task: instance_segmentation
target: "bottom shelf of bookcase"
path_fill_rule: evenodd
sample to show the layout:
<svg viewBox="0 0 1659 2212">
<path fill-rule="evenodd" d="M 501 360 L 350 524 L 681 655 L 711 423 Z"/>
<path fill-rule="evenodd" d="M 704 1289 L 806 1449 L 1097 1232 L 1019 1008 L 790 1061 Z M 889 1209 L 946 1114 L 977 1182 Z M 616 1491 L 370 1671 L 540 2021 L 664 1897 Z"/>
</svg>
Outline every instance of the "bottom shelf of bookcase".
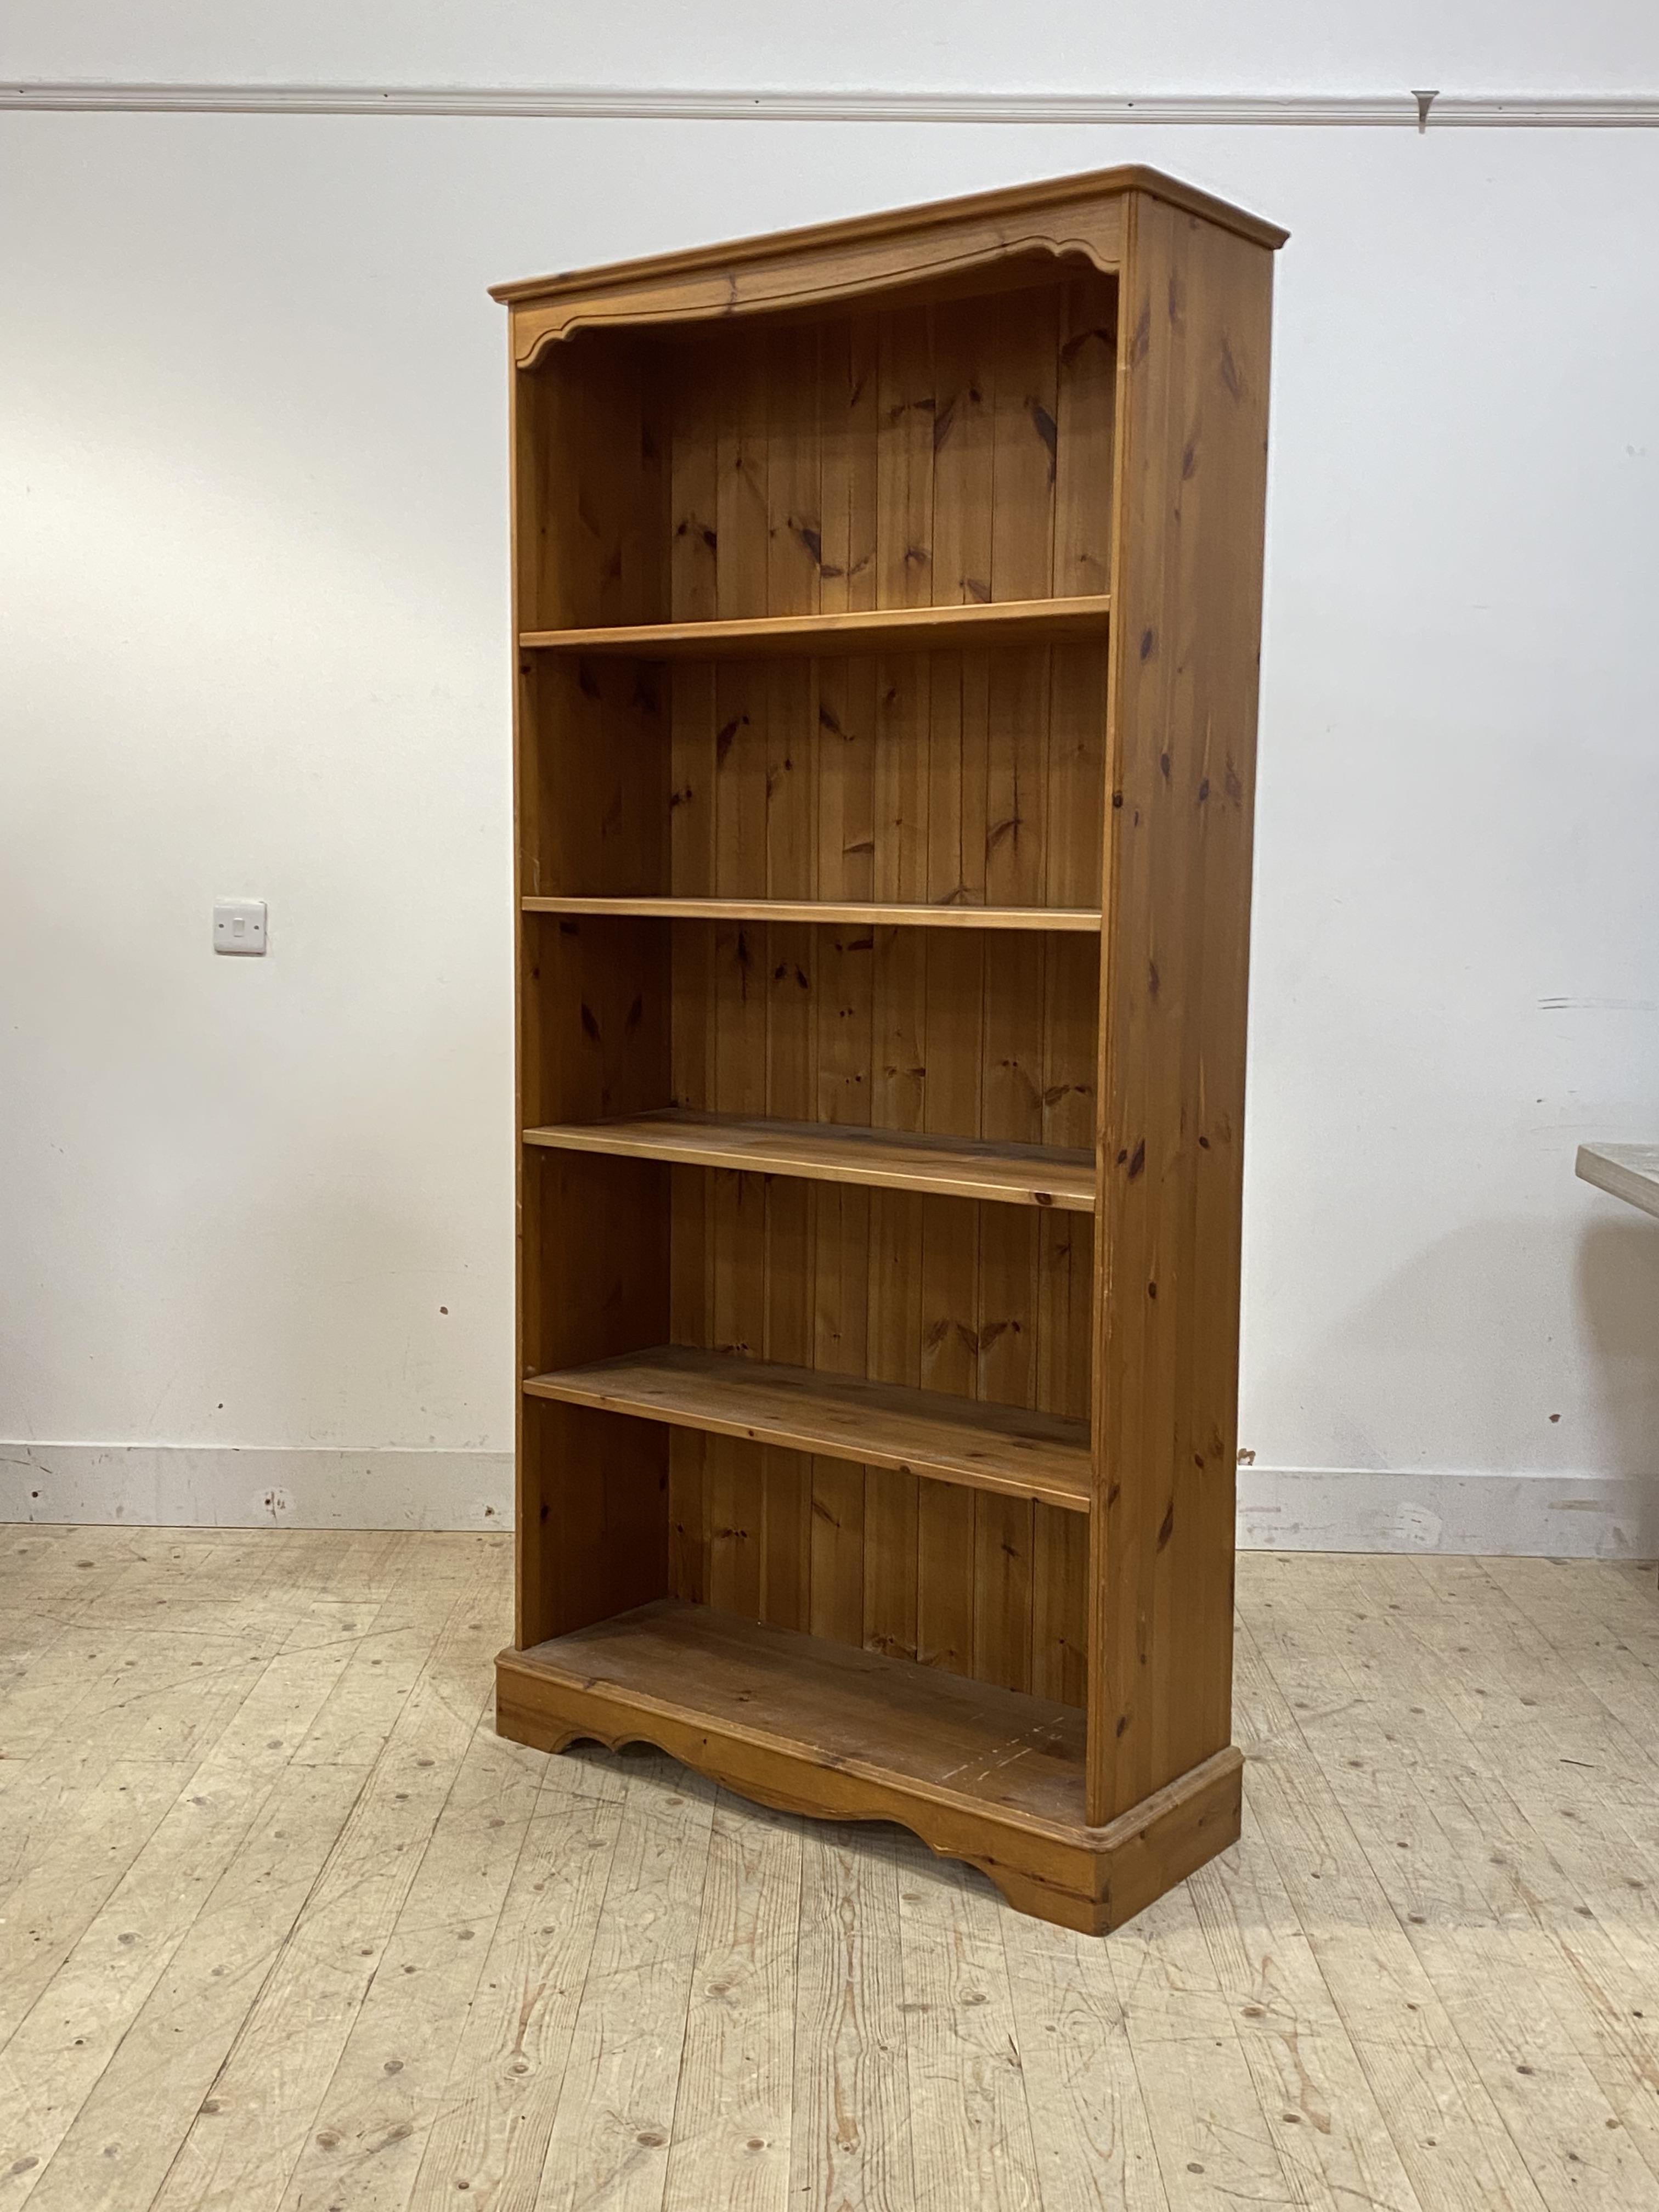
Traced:
<svg viewBox="0 0 1659 2212">
<path fill-rule="evenodd" d="M 501 1653 L 497 1664 L 497 1729 L 507 1738 L 555 1752 L 578 1740 L 649 1742 L 744 1795 L 782 1810 L 843 1820 L 890 1820 L 909 1828 L 938 1853 L 980 1866 L 1018 1909 L 1090 1933 L 1103 1933 L 1126 1920 L 1239 1836 L 1242 1757 L 1230 1746 L 1102 1827 L 1084 1822 L 1084 1720 L 1077 1710 L 923 1666 L 673 1600 L 660 1600 L 547 1643 Z"/>
</svg>

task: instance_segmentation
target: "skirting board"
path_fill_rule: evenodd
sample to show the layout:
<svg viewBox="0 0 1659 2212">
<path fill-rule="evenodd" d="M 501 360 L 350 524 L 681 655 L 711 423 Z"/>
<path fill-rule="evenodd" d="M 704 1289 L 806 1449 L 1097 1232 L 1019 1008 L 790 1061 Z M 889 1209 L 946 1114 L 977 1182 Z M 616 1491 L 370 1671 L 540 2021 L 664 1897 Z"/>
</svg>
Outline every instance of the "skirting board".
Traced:
<svg viewBox="0 0 1659 2212">
<path fill-rule="evenodd" d="M 1649 1478 L 1433 1471 L 1413 1473 L 1250 1468 L 1238 1471 L 1237 1544 L 1245 1550 L 1496 1555 L 1650 1559 L 1659 1556 L 1659 1474 Z"/>
<path fill-rule="evenodd" d="M 15 1443 L 0 1443 L 0 1522 L 170 1526 L 467 1529 L 511 1528 L 513 1522 L 513 1465 L 510 1453 L 418 1449 L 347 1451 L 303 1449 Z M 1249 1468 L 1239 1470 L 1237 1540 L 1241 1549 L 1522 1555 L 1620 1559 L 1659 1558 L 1659 1474 L 1651 1478 Z"/>
<path fill-rule="evenodd" d="M 474 1530 L 510 1528 L 514 1516 L 512 1453 L 414 1449 L 356 1451 L 298 1449 L 0 1443 L 0 1522 L 124 1524 L 136 1526 Z"/>
</svg>

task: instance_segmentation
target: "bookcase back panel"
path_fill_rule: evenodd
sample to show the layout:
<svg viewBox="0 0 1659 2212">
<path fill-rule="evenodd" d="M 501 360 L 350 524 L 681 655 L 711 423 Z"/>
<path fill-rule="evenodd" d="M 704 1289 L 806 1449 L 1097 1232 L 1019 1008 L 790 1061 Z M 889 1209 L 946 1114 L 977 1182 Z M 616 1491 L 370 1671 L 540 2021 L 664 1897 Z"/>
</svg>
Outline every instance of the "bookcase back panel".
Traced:
<svg viewBox="0 0 1659 2212">
<path fill-rule="evenodd" d="M 1106 697 L 1104 647 L 1040 646 L 984 652 L 696 664 L 674 669 L 670 690 L 672 817 L 668 886 L 677 894 L 900 901 L 955 904 L 1098 905 L 1100 886 Z"/>
<path fill-rule="evenodd" d="M 678 620 L 951 604 L 1099 592 L 1109 587 L 1117 280 L 1090 270 L 1046 285 L 803 321 L 782 319 L 663 345 L 655 417 L 668 435 L 669 615 Z"/>
<path fill-rule="evenodd" d="M 1102 870 L 1107 657 L 1104 645 L 1040 645 L 984 651 L 664 665 L 615 657 L 526 656 L 520 687 L 526 744 L 520 805 L 524 890 L 529 895 L 729 896 L 1077 907 L 1098 905 Z"/>
<path fill-rule="evenodd" d="M 671 1324 L 675 1342 L 1072 1415 L 1087 1416 L 1093 1238 L 1091 1217 L 747 1175 L 673 1170 Z M 674 1593 L 773 1623 L 912 1657 L 1004 1686 L 1081 1703 L 1087 1531 L 1084 1518 L 1030 1502 L 718 1437 L 676 1432 L 671 1443 L 671 1578 Z"/>
<path fill-rule="evenodd" d="M 1046 284 L 805 321 L 786 316 L 676 340 L 610 331 L 574 337 L 516 380 L 518 618 L 523 629 L 1000 601 L 1104 592 L 1109 586 L 1118 280 L 1090 270 Z"/>
<path fill-rule="evenodd" d="M 665 1169 L 672 1183 L 672 1282 L 667 1307 L 676 1342 L 1086 1419 L 1089 1410 L 1089 1307 L 1094 1231 L 1090 1215 L 718 1170 Z"/>
<path fill-rule="evenodd" d="M 1087 1527 L 1078 1514 L 856 1465 L 675 1430 L 670 1441 L 671 1594 L 754 1619 L 1081 1707 L 1085 1686 Z"/>
<path fill-rule="evenodd" d="M 655 1100 L 706 1111 L 1068 1147 L 1092 1146 L 1099 947 L 1092 934 L 932 930 L 894 926 L 682 922 L 672 927 L 672 1091 Z M 595 1041 L 584 1031 L 586 1057 L 592 1059 Z"/>
</svg>

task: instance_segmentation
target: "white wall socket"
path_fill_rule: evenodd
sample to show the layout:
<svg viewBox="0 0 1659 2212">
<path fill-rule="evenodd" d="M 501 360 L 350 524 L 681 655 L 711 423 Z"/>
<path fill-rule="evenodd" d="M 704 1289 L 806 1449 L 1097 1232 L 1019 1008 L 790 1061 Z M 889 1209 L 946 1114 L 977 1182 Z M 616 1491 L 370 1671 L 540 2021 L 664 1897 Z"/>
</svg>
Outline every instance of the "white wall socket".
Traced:
<svg viewBox="0 0 1659 2212">
<path fill-rule="evenodd" d="M 214 946 L 216 952 L 237 955 L 264 955 L 267 948 L 267 911 L 264 901 L 220 900 L 214 906 Z"/>
</svg>

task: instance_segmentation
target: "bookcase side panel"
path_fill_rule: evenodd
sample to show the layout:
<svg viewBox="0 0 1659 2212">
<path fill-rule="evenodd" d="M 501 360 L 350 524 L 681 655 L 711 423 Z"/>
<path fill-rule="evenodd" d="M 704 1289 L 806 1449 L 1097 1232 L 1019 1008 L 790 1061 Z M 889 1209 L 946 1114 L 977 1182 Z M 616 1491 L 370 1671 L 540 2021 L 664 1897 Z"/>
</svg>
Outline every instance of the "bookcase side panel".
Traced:
<svg viewBox="0 0 1659 2212">
<path fill-rule="evenodd" d="M 519 1644 L 533 1644 L 666 1593 L 668 1439 L 661 1427 L 559 1405 L 520 1403 L 518 1470 Z M 669 1327 L 669 1168 L 660 1164 L 521 1146 L 519 1250 L 520 1377 L 661 1343 Z M 527 1125 L 632 1111 L 662 1100 L 668 1081 L 666 931 L 652 921 L 584 923 L 529 915 L 522 921 L 520 1095 Z"/>
<path fill-rule="evenodd" d="M 653 428 L 654 377 L 635 342 L 604 340 L 556 351 L 540 370 L 514 378 L 514 631 L 556 621 L 642 620 L 660 611 L 665 556 L 659 441 Z M 520 654 L 515 690 L 516 890 L 520 896 L 598 884 L 623 892 L 658 889 L 666 874 L 668 733 L 653 672 L 634 663 L 555 665 Z M 659 1429 L 520 1398 L 518 1423 L 516 1641 L 522 1648 L 666 1593 L 668 1451 Z M 562 1156 L 520 1146 L 517 1376 L 662 1341 L 668 1317 L 667 1170 L 650 1164 Z M 518 1127 L 636 1110 L 662 1103 L 669 1085 L 668 939 L 661 923 L 585 921 L 517 915 Z"/>
<path fill-rule="evenodd" d="M 535 368 L 520 371 L 515 379 L 515 621 L 520 631 L 657 621 L 667 617 L 670 563 L 666 432 L 663 367 L 657 350 L 628 334 L 602 333 L 580 337 L 550 349 Z"/>
<path fill-rule="evenodd" d="M 1122 312 L 1109 721 L 1093 1412 L 1097 1480 L 1090 1578 L 1088 1820 L 1108 1820 L 1227 1746 L 1230 1737 L 1243 1075 L 1272 268 L 1267 249 L 1146 196 L 1131 202 Z"/>
<path fill-rule="evenodd" d="M 571 657 L 526 653 L 520 665 L 520 868 L 523 896 L 653 896 L 669 889 L 670 757 L 667 672 L 658 665 L 619 656 Z"/>
</svg>

